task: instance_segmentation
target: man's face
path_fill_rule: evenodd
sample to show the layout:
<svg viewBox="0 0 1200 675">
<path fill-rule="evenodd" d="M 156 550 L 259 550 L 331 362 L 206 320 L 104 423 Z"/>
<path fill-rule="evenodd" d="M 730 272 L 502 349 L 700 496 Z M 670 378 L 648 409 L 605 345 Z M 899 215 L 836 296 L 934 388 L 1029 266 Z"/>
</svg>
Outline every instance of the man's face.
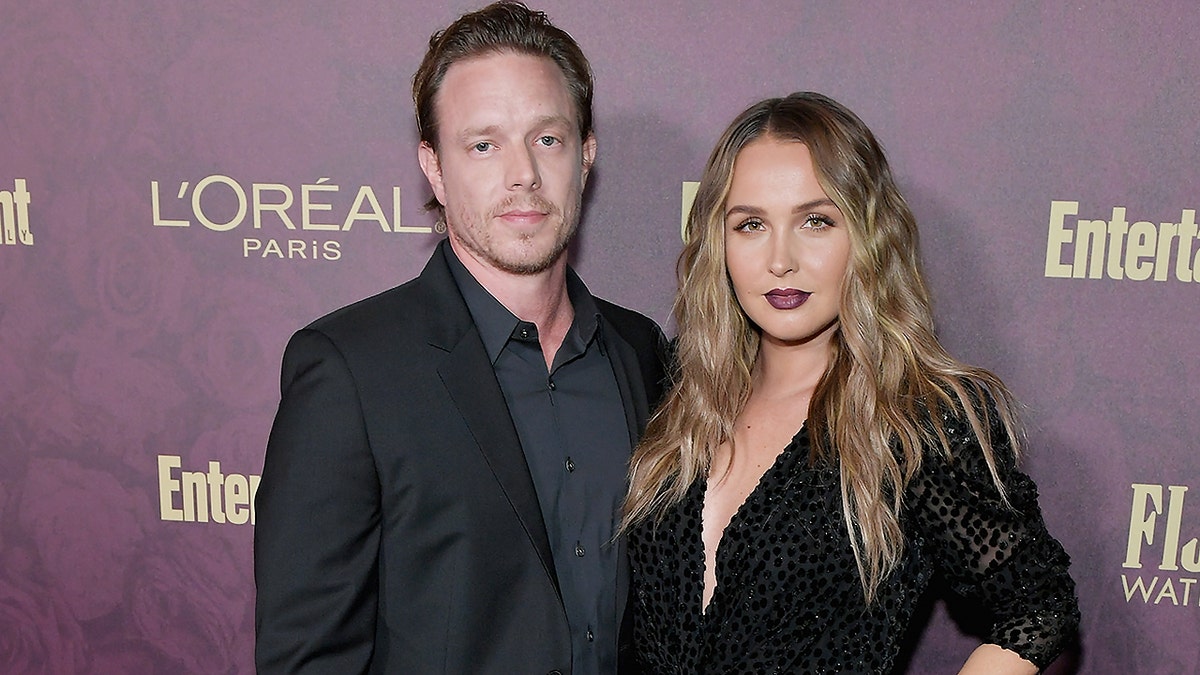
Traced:
<svg viewBox="0 0 1200 675">
<path fill-rule="evenodd" d="M 560 259 L 577 226 L 584 183 L 595 156 L 594 136 L 581 142 L 575 108 L 563 74 L 550 58 L 504 52 L 479 56 L 455 63 L 448 69 L 434 103 L 438 124 L 437 151 L 423 143 L 419 150 L 420 164 L 438 200 L 445 208 L 450 239 L 461 257 L 464 253 L 484 265 L 506 273 L 522 275 L 541 273 Z"/>
</svg>

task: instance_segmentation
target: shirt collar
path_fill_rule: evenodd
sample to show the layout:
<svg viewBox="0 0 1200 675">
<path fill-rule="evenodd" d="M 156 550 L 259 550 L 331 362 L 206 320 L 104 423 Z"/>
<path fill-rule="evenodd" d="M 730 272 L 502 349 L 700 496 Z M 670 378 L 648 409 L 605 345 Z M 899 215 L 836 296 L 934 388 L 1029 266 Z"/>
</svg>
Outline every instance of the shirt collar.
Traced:
<svg viewBox="0 0 1200 675">
<path fill-rule="evenodd" d="M 522 321 L 503 305 L 480 284 L 458 258 L 452 247 L 447 247 L 449 253 L 446 257 L 452 276 L 466 304 L 482 340 L 490 362 L 494 364 L 507 342 Z M 600 315 L 598 306 L 584 283 L 569 265 L 566 272 L 566 282 L 568 297 L 575 312 L 575 317 L 564 342 L 584 346 L 599 335 Z M 600 340 L 602 350 L 604 341 Z"/>
</svg>

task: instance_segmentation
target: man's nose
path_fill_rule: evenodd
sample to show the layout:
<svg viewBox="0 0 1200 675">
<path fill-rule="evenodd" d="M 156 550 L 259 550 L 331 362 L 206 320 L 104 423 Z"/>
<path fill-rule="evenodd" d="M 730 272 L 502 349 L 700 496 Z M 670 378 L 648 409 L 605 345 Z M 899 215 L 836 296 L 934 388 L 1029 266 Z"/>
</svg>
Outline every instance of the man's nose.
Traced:
<svg viewBox="0 0 1200 675">
<path fill-rule="evenodd" d="M 534 190 L 540 187 L 540 175 L 538 170 L 537 161 L 531 148 L 522 147 L 509 154 L 507 165 L 507 184 L 510 189 L 522 187 Z"/>
</svg>

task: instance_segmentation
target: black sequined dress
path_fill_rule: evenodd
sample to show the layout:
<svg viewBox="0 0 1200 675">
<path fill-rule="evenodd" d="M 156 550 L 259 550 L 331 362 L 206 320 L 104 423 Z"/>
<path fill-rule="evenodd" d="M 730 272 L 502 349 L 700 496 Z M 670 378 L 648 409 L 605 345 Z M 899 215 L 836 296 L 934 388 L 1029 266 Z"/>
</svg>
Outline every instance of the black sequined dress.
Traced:
<svg viewBox="0 0 1200 675">
<path fill-rule="evenodd" d="M 643 669 L 653 674 L 891 673 L 915 609 L 934 575 L 941 575 L 954 592 L 979 599 L 995 615 L 989 641 L 1012 650 L 1042 668 L 1055 658 L 1073 636 L 1079 617 L 1067 554 L 1044 526 L 1033 481 L 1015 468 L 1010 448 L 1000 433 L 994 441 L 1000 472 L 1012 509 L 1003 505 L 976 440 L 965 420 L 946 419 L 952 443 L 953 461 L 931 450 L 908 488 L 902 522 L 907 542 L 901 563 L 880 587 L 876 603 L 866 607 L 842 512 L 838 468 L 809 465 L 809 436 L 803 428 L 762 478 L 725 530 L 717 555 L 717 585 L 707 610 L 702 608 L 704 551 L 700 528 L 705 482 L 698 482 L 656 527 L 644 522 L 629 534 L 635 586 L 635 647 Z"/>
</svg>

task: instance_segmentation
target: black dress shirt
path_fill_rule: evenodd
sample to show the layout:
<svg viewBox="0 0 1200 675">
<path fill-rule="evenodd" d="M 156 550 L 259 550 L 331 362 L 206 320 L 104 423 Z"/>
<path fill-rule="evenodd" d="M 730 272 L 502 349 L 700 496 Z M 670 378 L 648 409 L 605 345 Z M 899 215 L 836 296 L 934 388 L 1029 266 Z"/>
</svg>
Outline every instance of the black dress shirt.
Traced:
<svg viewBox="0 0 1200 675">
<path fill-rule="evenodd" d="M 567 273 L 567 290 L 575 317 L 548 370 L 534 324 L 517 318 L 474 279 L 458 259 L 447 255 L 452 273 L 479 332 L 506 401 L 528 464 L 546 525 L 559 587 L 572 637 L 572 672 L 576 675 L 597 675 L 616 672 L 619 622 L 616 593 L 618 566 L 623 564 L 613 540 L 626 485 L 626 473 L 631 447 L 624 408 L 605 345 L 600 312 L 585 285 L 571 269 Z"/>
</svg>

